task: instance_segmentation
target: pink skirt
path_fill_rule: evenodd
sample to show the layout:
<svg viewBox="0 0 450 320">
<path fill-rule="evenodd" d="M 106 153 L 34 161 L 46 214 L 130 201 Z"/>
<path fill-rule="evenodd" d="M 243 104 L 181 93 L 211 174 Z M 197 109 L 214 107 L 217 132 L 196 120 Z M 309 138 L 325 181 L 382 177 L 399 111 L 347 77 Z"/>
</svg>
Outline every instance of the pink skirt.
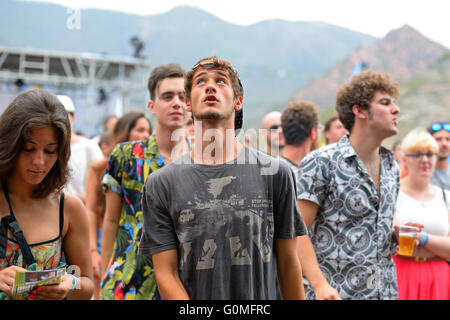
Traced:
<svg viewBox="0 0 450 320">
<path fill-rule="evenodd" d="M 450 300 L 450 266 L 448 262 L 444 261 L 426 261 L 424 262 L 400 258 L 401 257 L 393 257 L 394 261 L 396 265 L 398 285 L 399 300 Z"/>
</svg>

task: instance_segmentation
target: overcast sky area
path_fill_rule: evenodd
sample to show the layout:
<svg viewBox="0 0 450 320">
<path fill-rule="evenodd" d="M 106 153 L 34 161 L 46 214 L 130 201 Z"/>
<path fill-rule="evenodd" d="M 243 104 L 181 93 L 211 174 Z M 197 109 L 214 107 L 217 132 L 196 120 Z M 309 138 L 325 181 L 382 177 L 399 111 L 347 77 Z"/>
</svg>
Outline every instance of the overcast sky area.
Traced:
<svg viewBox="0 0 450 320">
<path fill-rule="evenodd" d="M 450 4 L 449 0 L 292 0 L 261 0 L 257 1 L 233 0 L 155 0 L 148 1 L 136 0 L 117 1 L 104 0 L 26 0 L 28 1 L 56 3 L 71 8 L 92 8 L 105 9 L 143 15 L 151 15 L 166 12 L 175 7 L 182 5 L 188 5 L 203 9 L 228 22 L 241 25 L 250 25 L 267 19 L 280 19 L 288 21 L 320 21 L 333 24 L 378 37 L 383 37 L 391 30 L 399 28 L 406 24 L 411 26 L 432 40 L 444 45 L 450 49 L 450 12 L 448 8 Z"/>
</svg>

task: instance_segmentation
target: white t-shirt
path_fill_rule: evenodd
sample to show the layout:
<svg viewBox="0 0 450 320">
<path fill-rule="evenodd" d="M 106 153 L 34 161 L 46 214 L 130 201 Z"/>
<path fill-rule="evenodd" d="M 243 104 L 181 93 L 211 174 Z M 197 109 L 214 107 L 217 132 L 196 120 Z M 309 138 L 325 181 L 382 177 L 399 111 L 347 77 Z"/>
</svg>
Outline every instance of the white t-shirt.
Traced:
<svg viewBox="0 0 450 320">
<path fill-rule="evenodd" d="M 89 167 L 92 163 L 92 162 L 100 160 L 104 158 L 103 154 L 98 144 L 87 138 L 81 137 L 80 141 L 71 144 L 71 155 L 69 161 L 69 167 L 71 171 L 70 178 L 65 190 L 66 193 L 76 195 L 85 193 L 87 176 Z"/>
<path fill-rule="evenodd" d="M 415 222 L 424 225 L 423 231 L 436 235 L 441 235 L 445 236 L 449 234 L 449 226 L 450 192 L 446 190 L 446 196 L 447 204 L 444 200 L 442 189 L 434 186 L 436 194 L 432 200 L 426 201 L 419 201 L 409 196 L 400 189 L 396 206 L 396 219 L 398 224 L 401 225 L 411 222 Z"/>
</svg>

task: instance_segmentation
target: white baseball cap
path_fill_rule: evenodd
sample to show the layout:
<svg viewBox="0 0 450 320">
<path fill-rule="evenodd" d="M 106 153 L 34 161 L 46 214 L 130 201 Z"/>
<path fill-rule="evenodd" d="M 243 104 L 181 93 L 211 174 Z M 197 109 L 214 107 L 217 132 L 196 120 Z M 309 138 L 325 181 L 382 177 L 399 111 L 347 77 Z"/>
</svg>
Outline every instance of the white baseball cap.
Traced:
<svg viewBox="0 0 450 320">
<path fill-rule="evenodd" d="M 57 96 L 60 101 L 64 106 L 67 112 L 71 113 L 75 113 L 75 107 L 71 98 L 65 95 L 57 95 Z"/>
</svg>

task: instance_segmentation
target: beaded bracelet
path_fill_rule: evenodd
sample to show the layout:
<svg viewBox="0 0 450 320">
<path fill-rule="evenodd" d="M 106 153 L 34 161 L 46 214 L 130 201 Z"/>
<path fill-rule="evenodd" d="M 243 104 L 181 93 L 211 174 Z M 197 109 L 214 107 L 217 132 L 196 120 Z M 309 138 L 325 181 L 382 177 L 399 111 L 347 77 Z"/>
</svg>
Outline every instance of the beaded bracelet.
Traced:
<svg viewBox="0 0 450 320">
<path fill-rule="evenodd" d="M 70 295 L 76 288 L 78 279 L 72 274 L 67 274 L 72 277 L 73 281 L 73 286 L 70 290 L 67 295 Z"/>
</svg>

